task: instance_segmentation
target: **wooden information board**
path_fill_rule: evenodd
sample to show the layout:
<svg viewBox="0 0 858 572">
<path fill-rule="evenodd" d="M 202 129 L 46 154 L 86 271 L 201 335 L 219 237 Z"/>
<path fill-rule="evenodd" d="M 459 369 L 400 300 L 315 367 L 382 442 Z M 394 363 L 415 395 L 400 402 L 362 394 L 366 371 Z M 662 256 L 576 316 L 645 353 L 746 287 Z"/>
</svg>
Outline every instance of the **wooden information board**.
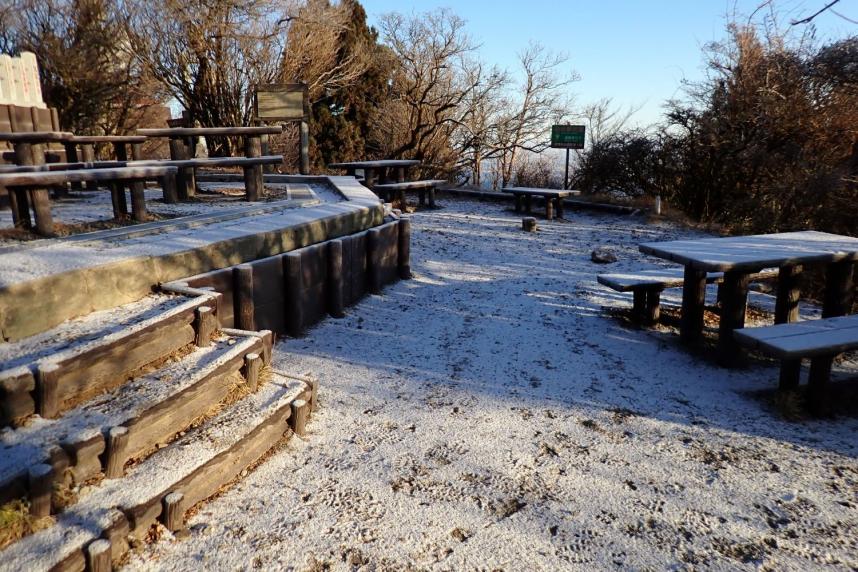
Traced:
<svg viewBox="0 0 858 572">
<path fill-rule="evenodd" d="M 306 120 L 307 116 L 308 101 L 306 84 L 272 84 L 257 87 L 255 101 L 255 115 L 257 121 L 301 121 Z"/>
</svg>

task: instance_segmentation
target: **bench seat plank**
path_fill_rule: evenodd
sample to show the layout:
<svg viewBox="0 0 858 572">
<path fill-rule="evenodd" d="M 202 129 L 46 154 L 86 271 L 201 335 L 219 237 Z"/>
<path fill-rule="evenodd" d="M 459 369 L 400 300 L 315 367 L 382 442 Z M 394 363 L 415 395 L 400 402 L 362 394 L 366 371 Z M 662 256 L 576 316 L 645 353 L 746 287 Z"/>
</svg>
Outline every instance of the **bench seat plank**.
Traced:
<svg viewBox="0 0 858 572">
<path fill-rule="evenodd" d="M 502 192 L 513 194 L 524 195 L 562 198 L 576 195 L 580 195 L 580 191 L 574 190 L 566 190 L 548 189 L 524 187 L 507 187 L 502 189 Z"/>
<path fill-rule="evenodd" d="M 384 190 L 405 190 L 427 188 L 433 188 L 446 183 L 446 180 L 436 180 L 432 179 L 430 180 L 422 180 L 402 182 L 392 183 L 376 184 L 373 188 Z"/>
<path fill-rule="evenodd" d="M 734 336 L 739 343 L 748 347 L 757 349 L 772 356 L 783 359 L 808 358 L 833 355 L 858 348 L 858 314 L 835 318 L 831 318 L 757 328 L 751 328 L 734 331 Z"/>
<path fill-rule="evenodd" d="M 680 268 L 659 268 L 653 269 L 620 273 L 601 274 L 597 275 L 597 281 L 601 284 L 620 292 L 625 292 L 643 289 L 682 287 L 684 278 L 684 270 Z M 771 278 L 777 277 L 778 269 L 774 268 L 764 270 L 751 275 L 752 279 Z M 720 283 L 723 279 L 723 273 L 717 272 L 709 272 L 706 279 L 707 283 Z"/>
</svg>

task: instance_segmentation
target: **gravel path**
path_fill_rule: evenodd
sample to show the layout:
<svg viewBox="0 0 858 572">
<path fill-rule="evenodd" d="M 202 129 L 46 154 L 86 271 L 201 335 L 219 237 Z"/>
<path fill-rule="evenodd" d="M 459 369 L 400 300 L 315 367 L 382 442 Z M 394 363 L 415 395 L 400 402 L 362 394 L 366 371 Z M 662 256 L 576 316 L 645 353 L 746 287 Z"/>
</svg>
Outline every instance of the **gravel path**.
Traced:
<svg viewBox="0 0 858 572">
<path fill-rule="evenodd" d="M 758 396 L 776 385 L 777 368 L 764 364 L 729 372 L 680 349 L 672 332 L 629 329 L 603 309 L 631 304 L 628 298 L 598 287 L 589 253 L 596 245 L 612 247 L 621 259 L 611 269 L 630 269 L 642 264 L 636 243 L 691 235 L 668 225 L 646 225 L 642 219 L 568 213 L 570 221 L 542 222 L 539 234 L 520 232 L 520 220 L 500 205 L 448 200 L 442 210 L 415 213 L 412 252 L 415 280 L 402 282 L 352 308 L 344 320 L 326 320 L 304 338 L 279 344 L 275 359 L 282 370 L 314 373 L 321 382 L 320 407 L 305 441 L 297 439 L 191 518 L 191 537 L 177 542 L 167 535 L 134 557 L 128 569 L 441 570 L 745 569 L 770 570 L 855 569 L 858 565 L 858 420 L 786 422 Z"/>
</svg>

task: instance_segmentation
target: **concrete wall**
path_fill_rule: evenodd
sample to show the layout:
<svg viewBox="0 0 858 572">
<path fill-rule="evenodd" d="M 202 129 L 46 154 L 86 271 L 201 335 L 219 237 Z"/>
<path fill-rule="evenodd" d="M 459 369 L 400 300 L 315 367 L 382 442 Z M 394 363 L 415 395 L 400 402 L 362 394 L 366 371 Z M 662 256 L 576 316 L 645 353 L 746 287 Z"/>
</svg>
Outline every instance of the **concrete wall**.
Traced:
<svg viewBox="0 0 858 572">
<path fill-rule="evenodd" d="M 136 301 L 156 290 L 160 284 L 279 254 L 335 238 L 352 234 L 382 224 L 384 210 L 378 198 L 351 178 L 331 177 L 331 181 L 345 198 L 344 202 L 284 211 L 282 227 L 271 230 L 248 228 L 245 234 L 224 240 L 216 240 L 191 248 L 183 247 L 179 241 L 170 251 L 158 255 L 123 257 L 121 248 L 115 249 L 118 253 L 111 261 L 100 254 L 98 260 L 81 260 L 79 267 L 6 284 L 0 287 L 0 336 L 11 342 L 49 329 L 66 320 Z M 35 248 L 15 256 L 32 258 L 34 265 L 40 264 L 40 251 L 45 250 L 44 258 L 62 256 L 55 244 L 42 249 Z M 170 240 L 169 234 L 157 237 L 162 244 Z M 205 238 L 207 229 L 202 227 L 196 236 Z"/>
</svg>

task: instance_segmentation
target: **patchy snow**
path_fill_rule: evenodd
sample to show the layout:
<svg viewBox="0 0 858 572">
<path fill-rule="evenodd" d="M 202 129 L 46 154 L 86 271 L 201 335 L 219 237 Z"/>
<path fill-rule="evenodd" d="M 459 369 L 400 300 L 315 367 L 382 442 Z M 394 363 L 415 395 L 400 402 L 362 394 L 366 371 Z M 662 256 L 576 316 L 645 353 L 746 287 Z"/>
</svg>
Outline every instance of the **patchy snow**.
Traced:
<svg viewBox="0 0 858 572">
<path fill-rule="evenodd" d="M 764 569 L 769 570 L 854 569 L 858 564 L 858 421 L 854 418 L 785 422 L 751 393 L 776 386 L 777 368 L 766 364 L 730 371 L 681 348 L 672 332 L 631 329 L 606 314 L 604 307 L 630 306 L 632 297 L 597 286 L 594 275 L 606 268 L 588 260 L 593 247 L 610 246 L 620 257 L 612 272 L 660 264 L 638 253 L 637 242 L 688 238 L 695 234 L 666 224 L 646 225 L 641 218 L 568 213 L 569 221 L 541 222 L 538 234 L 519 231 L 520 219 L 500 205 L 448 200 L 444 209 L 413 214 L 413 281 L 401 282 L 353 307 L 345 320 L 326 320 L 304 338 L 279 344 L 274 355 L 277 368 L 311 372 L 320 379 L 320 406 L 305 441 L 297 439 L 222 496 L 203 506 L 190 520 L 190 539 L 161 541 L 132 558 L 129 570 L 270 569 L 321 570 L 486 569 L 527 570 L 596 569 Z"/>
<path fill-rule="evenodd" d="M 0 372 L 25 364 L 30 364 L 46 356 L 54 356 L 61 352 L 81 350 L 88 344 L 103 343 L 105 338 L 116 334 L 142 322 L 158 316 L 182 304 L 188 305 L 189 300 L 183 297 L 160 294 L 153 294 L 133 303 L 106 310 L 95 312 L 84 317 L 68 320 L 49 330 L 14 342 L 0 343 Z"/>
</svg>

